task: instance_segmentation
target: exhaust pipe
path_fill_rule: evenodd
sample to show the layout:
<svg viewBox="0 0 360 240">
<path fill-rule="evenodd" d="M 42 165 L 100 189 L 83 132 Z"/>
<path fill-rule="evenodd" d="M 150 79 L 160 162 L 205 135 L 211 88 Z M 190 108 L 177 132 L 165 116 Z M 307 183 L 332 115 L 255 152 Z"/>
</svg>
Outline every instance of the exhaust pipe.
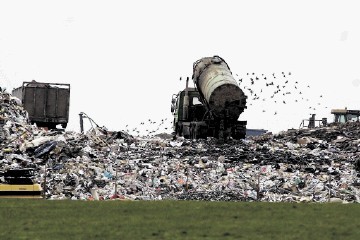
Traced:
<svg viewBox="0 0 360 240">
<path fill-rule="evenodd" d="M 189 101 L 188 89 L 189 77 L 187 77 L 186 82 L 185 94 L 184 98 L 183 109 L 183 120 L 187 120 L 188 119 L 188 115 Z"/>
</svg>

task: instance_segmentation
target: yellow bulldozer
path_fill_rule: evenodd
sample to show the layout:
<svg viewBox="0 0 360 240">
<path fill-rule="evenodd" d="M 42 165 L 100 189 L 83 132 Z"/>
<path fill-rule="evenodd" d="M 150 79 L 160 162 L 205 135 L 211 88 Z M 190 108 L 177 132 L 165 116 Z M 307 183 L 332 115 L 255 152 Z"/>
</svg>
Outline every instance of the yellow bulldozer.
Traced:
<svg viewBox="0 0 360 240">
<path fill-rule="evenodd" d="M 342 109 L 334 109 L 330 110 L 332 115 L 333 113 L 334 119 L 333 123 L 340 123 L 355 122 L 359 122 L 360 120 L 360 110 L 350 110 L 346 108 Z M 311 117 L 308 119 L 303 119 L 301 123 L 299 128 L 313 128 L 318 127 L 327 126 L 328 124 L 327 118 L 323 118 L 320 120 L 316 120 L 315 118 L 316 114 L 311 114 Z"/>
<path fill-rule="evenodd" d="M 337 123 L 355 122 L 359 122 L 360 116 L 360 110 L 349 110 L 346 108 L 344 109 L 332 109 L 331 112 L 334 116 L 334 122 Z"/>
<path fill-rule="evenodd" d="M 2 173 L 1 172 L 0 183 L 0 198 L 42 198 L 42 190 L 41 185 L 33 182 L 34 170 L 32 169 L 10 169 Z"/>
</svg>

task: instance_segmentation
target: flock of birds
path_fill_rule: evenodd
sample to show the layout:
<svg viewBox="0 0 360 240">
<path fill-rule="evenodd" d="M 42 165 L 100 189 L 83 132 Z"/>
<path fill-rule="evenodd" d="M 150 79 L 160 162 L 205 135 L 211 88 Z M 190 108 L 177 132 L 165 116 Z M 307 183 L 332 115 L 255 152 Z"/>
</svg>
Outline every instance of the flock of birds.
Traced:
<svg viewBox="0 0 360 240">
<path fill-rule="evenodd" d="M 248 109 L 251 109 L 257 113 L 266 113 L 274 115 L 278 115 L 280 111 L 285 108 L 279 106 L 279 104 L 290 107 L 295 107 L 302 111 L 307 110 L 310 115 L 316 112 L 319 108 L 329 108 L 324 106 L 323 95 L 318 93 L 314 99 L 314 93 L 310 98 L 309 94 L 312 89 L 311 89 L 310 85 L 303 85 L 297 81 L 292 80 L 292 72 L 286 72 L 267 74 L 257 74 L 253 72 L 251 73 L 247 73 L 242 76 L 237 74 L 233 75 L 241 88 L 247 96 L 247 103 Z M 150 119 L 141 122 L 135 127 L 125 126 L 127 133 L 140 136 L 140 135 L 151 136 L 160 133 L 172 131 L 172 118 L 165 118 L 158 121 L 154 121 Z M 183 79 L 181 76 L 180 81 Z M 295 106 L 294 104 L 300 104 Z"/>
<path fill-rule="evenodd" d="M 125 130 L 124 131 L 129 134 L 138 136 L 142 135 L 143 136 L 152 136 L 159 133 L 167 132 L 171 131 L 172 121 L 168 120 L 168 118 L 164 118 L 159 121 L 155 121 L 151 119 L 149 119 L 145 121 L 140 122 L 137 126 L 138 127 L 130 127 L 129 123 L 125 126 Z"/>
<path fill-rule="evenodd" d="M 298 81 L 292 81 L 291 78 L 292 75 L 291 72 L 281 72 L 281 74 L 272 73 L 271 76 L 267 76 L 264 74 L 258 75 L 254 73 L 248 73 L 243 77 L 239 77 L 238 74 L 234 74 L 240 78 L 237 80 L 241 88 L 248 97 L 247 102 L 248 102 L 248 106 L 252 106 L 256 104 L 256 101 L 262 101 L 264 106 L 266 105 L 268 106 L 271 102 L 275 104 L 307 103 L 300 106 L 307 106 L 307 109 L 312 113 L 318 109 L 323 103 L 323 95 L 320 93 L 316 99 L 308 97 L 306 93 L 311 89 L 310 85 L 305 86 L 301 86 Z M 275 110 L 272 114 L 277 115 L 278 111 Z M 261 112 L 265 112 L 268 110 L 264 108 Z M 325 105 L 324 108 L 328 108 Z M 316 100 L 316 103 L 313 101 Z"/>
</svg>

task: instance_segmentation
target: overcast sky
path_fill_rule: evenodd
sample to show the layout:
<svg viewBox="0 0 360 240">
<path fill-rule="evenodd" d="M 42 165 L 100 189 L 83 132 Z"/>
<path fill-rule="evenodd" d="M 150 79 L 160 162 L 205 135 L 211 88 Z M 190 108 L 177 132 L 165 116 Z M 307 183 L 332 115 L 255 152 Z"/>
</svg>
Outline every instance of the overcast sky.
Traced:
<svg viewBox="0 0 360 240">
<path fill-rule="evenodd" d="M 360 16 L 357 1 L 231 1 L 193 0 L 171 1 L 167 0 L 97 1 L 0 1 L 0 85 L 9 90 L 21 86 L 23 81 L 35 80 L 40 82 L 71 83 L 70 121 L 67 129 L 79 131 L 79 112 L 85 112 L 100 125 L 112 130 L 121 130 L 138 127 L 143 122 L 142 128 L 154 129 L 156 124 L 148 125 L 148 119 L 158 122 L 166 118 L 170 126 L 172 117 L 170 110 L 171 96 L 184 88 L 186 83 L 178 78 L 191 77 L 193 62 L 203 57 L 218 55 L 225 59 L 236 79 L 243 79 L 240 86 L 248 96 L 248 107 L 239 118 L 248 121 L 248 128 L 263 128 L 274 132 L 299 127 L 302 119 L 308 118 L 311 113 L 317 113 L 317 120 L 327 116 L 332 121 L 330 113 L 332 108 L 360 109 L 359 93 L 360 87 Z M 281 93 L 271 98 L 277 86 L 284 87 Z M 252 73 L 259 78 L 252 86 L 250 78 Z M 247 87 L 260 97 L 256 101 Z M 274 87 L 265 85 L 274 81 Z"/>
</svg>

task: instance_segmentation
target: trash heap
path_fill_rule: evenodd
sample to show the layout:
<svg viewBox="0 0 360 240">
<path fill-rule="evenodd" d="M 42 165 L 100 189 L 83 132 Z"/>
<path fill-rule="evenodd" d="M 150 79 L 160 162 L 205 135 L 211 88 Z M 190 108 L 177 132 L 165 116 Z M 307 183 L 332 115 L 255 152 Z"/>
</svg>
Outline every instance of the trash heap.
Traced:
<svg viewBox="0 0 360 240">
<path fill-rule="evenodd" d="M 95 128 L 85 134 L 70 132 L 46 131 L 30 124 L 26 112 L 9 94 L 0 93 L 0 171 L 22 168 L 33 168 L 37 171 L 34 181 L 42 184 L 46 199 L 100 200 L 116 199 L 125 200 L 160 200 L 164 199 L 179 200 L 236 201 L 293 202 L 360 202 L 360 123 L 356 122 L 313 129 L 290 130 L 275 135 L 269 134 L 238 141 L 232 141 L 219 145 L 215 139 L 197 140 L 188 140 L 181 138 L 173 139 L 165 134 L 153 137 L 135 138 L 121 131 L 115 132 L 100 128 Z"/>
</svg>

